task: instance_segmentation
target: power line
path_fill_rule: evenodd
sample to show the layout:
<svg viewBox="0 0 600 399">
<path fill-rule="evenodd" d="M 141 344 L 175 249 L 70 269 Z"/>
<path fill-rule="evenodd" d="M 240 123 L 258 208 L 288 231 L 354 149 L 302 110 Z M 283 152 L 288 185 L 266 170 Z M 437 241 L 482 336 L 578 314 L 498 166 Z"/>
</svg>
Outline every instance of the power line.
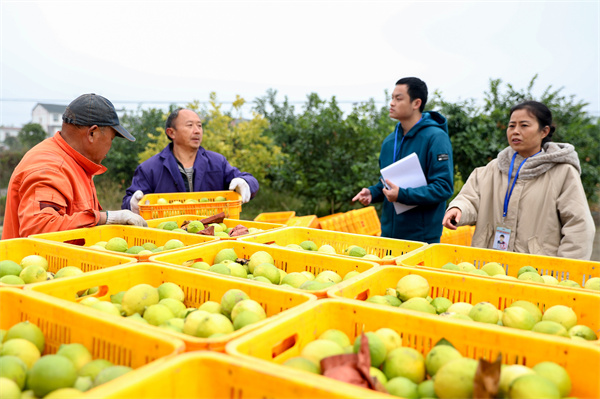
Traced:
<svg viewBox="0 0 600 399">
<path fill-rule="evenodd" d="M 210 104 L 209 100 L 204 101 L 196 100 L 164 101 L 166 100 L 110 100 L 114 103 L 125 104 L 173 104 L 197 102 L 203 104 Z M 27 102 L 50 103 L 69 103 L 73 100 L 55 99 L 38 99 L 16 98 L 0 98 L 0 102 Z M 340 100 L 336 99 L 336 103 L 346 103 L 351 104 L 371 101 L 371 99 L 365 100 Z M 287 103 L 300 104 L 304 104 L 307 100 L 288 100 Z M 218 103 L 224 103 L 231 104 L 237 100 L 225 101 L 227 100 L 218 100 Z M 376 103 L 385 103 L 386 101 L 372 99 Z M 285 101 L 275 101 L 281 103 Z"/>
</svg>

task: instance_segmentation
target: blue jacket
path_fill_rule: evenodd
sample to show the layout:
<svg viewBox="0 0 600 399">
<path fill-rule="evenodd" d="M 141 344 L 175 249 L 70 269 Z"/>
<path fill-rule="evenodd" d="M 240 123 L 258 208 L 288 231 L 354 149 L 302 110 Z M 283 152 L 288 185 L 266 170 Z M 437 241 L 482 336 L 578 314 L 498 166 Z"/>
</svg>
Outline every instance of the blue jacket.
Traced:
<svg viewBox="0 0 600 399">
<path fill-rule="evenodd" d="M 445 202 L 453 195 L 453 166 L 451 142 L 449 138 L 446 119 L 437 112 L 423 112 L 422 118 L 406 135 L 402 141 L 404 132 L 399 122 L 395 132 L 384 138 L 379 159 L 379 165 L 381 169 L 413 153 L 417 154 L 427 182 L 426 186 L 415 188 L 400 188 L 397 202 L 408 205 L 419 205 L 401 214 L 396 214 L 392 203 L 388 201 L 383 193 L 383 186 L 381 182 L 376 185 L 369 187 L 372 195 L 372 202 L 384 202 L 381 217 L 382 236 L 387 237 L 431 243 L 439 242 L 443 230 L 442 221 L 445 211 Z M 393 155 L 395 140 L 397 149 L 395 160 Z"/>
<path fill-rule="evenodd" d="M 133 177 L 131 186 L 127 189 L 122 204 L 122 209 L 130 209 L 130 197 L 138 190 L 142 190 L 143 194 L 185 192 L 185 184 L 172 151 L 170 143 L 158 154 L 141 163 L 136 169 Z M 258 181 L 249 173 L 242 172 L 230 165 L 224 156 L 218 153 L 206 150 L 200 146 L 194 164 L 195 169 L 193 188 L 193 192 L 206 191 L 215 191 L 228 190 L 230 182 L 235 178 L 243 178 L 249 185 L 252 198 L 259 189 Z"/>
</svg>

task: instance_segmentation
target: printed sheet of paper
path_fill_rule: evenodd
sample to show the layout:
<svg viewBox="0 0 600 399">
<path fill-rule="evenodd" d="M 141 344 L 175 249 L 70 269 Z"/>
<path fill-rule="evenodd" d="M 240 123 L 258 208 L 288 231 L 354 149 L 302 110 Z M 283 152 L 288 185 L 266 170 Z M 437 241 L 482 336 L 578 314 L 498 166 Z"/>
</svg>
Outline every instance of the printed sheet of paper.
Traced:
<svg viewBox="0 0 600 399">
<path fill-rule="evenodd" d="M 427 185 L 426 179 L 423 173 L 418 157 L 416 153 L 413 153 L 408 156 L 380 170 L 384 179 L 389 180 L 399 187 L 402 188 L 412 188 L 421 187 Z M 417 206 L 415 205 L 405 205 L 395 201 L 393 204 L 397 215 Z"/>
</svg>

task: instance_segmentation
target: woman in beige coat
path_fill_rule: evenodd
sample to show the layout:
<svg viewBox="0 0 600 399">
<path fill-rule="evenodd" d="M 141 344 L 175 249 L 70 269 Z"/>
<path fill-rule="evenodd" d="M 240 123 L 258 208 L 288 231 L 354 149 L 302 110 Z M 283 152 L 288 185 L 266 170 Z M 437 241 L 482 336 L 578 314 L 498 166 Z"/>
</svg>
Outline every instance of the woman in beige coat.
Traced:
<svg viewBox="0 0 600 399">
<path fill-rule="evenodd" d="M 509 146 L 500 152 L 497 158 L 485 166 L 475 169 L 458 195 L 449 205 L 443 220 L 443 226 L 455 230 L 457 225 L 476 225 L 471 246 L 517 252 L 589 260 L 592 252 L 595 228 L 580 177 L 581 170 L 577 153 L 572 145 L 550 142 L 555 128 L 552 124 L 552 113 L 543 103 L 528 101 L 515 106 L 511 109 L 507 135 Z"/>
</svg>

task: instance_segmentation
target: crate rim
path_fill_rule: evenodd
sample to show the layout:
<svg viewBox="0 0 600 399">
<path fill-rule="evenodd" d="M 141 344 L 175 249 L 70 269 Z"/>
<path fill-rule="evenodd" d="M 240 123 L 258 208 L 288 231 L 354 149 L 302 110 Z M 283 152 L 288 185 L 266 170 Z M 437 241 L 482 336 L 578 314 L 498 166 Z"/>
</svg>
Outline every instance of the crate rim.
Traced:
<svg viewBox="0 0 600 399">
<path fill-rule="evenodd" d="M 455 274 L 463 276 L 473 277 L 487 279 L 491 279 L 497 281 L 493 276 L 483 276 L 461 271 L 449 270 L 423 265 L 412 265 L 404 264 L 403 261 L 420 253 L 429 250 L 434 250 L 437 248 L 456 248 L 460 250 L 472 250 L 486 252 L 491 252 L 503 254 L 507 254 L 507 252 L 488 248 L 470 247 L 460 245 L 443 243 L 434 243 L 407 253 L 395 258 L 396 266 L 437 271 L 443 273 Z M 574 287 L 555 285 L 550 285 L 533 281 L 515 280 L 505 280 L 517 284 L 533 284 L 537 286 L 550 287 L 560 289 L 584 291 L 590 293 L 600 295 L 600 291 L 589 290 L 582 287 Z M 544 255 L 524 253 L 508 252 L 512 256 L 529 256 L 545 260 L 558 259 L 564 262 L 580 262 L 597 264 L 600 268 L 600 262 L 595 261 L 556 257 Z"/>
<path fill-rule="evenodd" d="M 305 298 L 307 302 L 316 302 L 318 297 L 308 291 L 292 290 L 273 285 L 259 285 L 243 279 L 235 280 L 216 273 L 202 273 L 191 271 L 178 267 L 160 263 L 150 262 L 137 263 L 117 266 L 106 269 L 89 272 L 82 276 L 74 276 L 74 278 L 81 280 L 83 276 L 85 279 L 93 278 L 95 274 L 115 274 L 122 270 L 136 269 L 143 270 L 155 269 L 152 273 L 160 273 L 160 270 L 164 269 L 183 274 L 193 273 L 208 280 L 217 281 L 225 284 L 230 283 L 239 283 L 251 287 L 257 287 L 262 290 L 291 294 L 296 296 Z M 259 327 L 249 325 L 224 336 L 215 338 L 203 338 L 180 333 L 174 331 L 164 332 L 160 331 L 161 334 L 171 335 L 184 342 L 187 349 L 190 343 L 196 346 L 206 346 L 203 349 L 215 350 L 224 349 L 225 344 L 235 338 L 227 337 L 231 334 L 236 334 L 246 328 L 251 326 L 250 331 Z M 36 293 L 45 297 L 50 297 L 60 302 L 68 303 L 73 306 L 86 306 L 79 304 L 80 298 L 73 301 L 55 297 L 44 292 L 36 291 L 36 288 L 43 285 L 47 287 L 51 284 L 58 284 L 52 281 L 30 284 L 24 287 L 23 291 L 31 291 Z M 144 324 L 119 316 L 116 320 L 129 324 L 134 328 L 153 331 L 156 331 L 158 327 Z M 260 322 L 268 321 L 271 322 L 278 319 L 287 312 L 293 310 L 297 307 L 304 305 L 304 302 L 280 313 L 268 317 Z M 97 316 L 105 316 L 107 314 L 95 309 L 88 310 Z M 99 293 L 90 296 L 99 297 Z M 108 315 L 112 318 L 118 316 L 112 315 Z M 248 334 L 244 330 L 243 335 Z"/>
<path fill-rule="evenodd" d="M 161 254 L 157 254 L 151 257 L 149 261 L 156 264 L 168 266 L 172 268 L 188 270 L 191 268 L 181 265 L 172 264 L 157 258 L 163 256 L 176 256 L 194 249 L 201 249 L 200 246 L 194 248 L 180 249 L 169 253 Z M 206 245 L 214 246 L 219 245 L 250 245 L 250 247 L 257 247 L 257 252 L 262 248 L 269 247 L 268 245 L 249 242 L 238 239 L 239 240 L 220 240 L 215 242 L 207 243 Z M 304 292 L 314 295 L 318 298 L 327 298 L 327 289 L 317 290 L 302 290 L 295 288 L 284 288 L 280 289 L 289 290 L 296 292 Z M 374 269 L 382 266 L 373 261 L 367 260 L 361 260 L 361 258 L 347 257 L 350 260 L 357 260 L 365 263 L 369 263 L 373 266 L 353 278 L 357 277 L 361 277 Z M 316 254 L 315 251 L 305 251 L 310 255 L 328 258 L 333 262 L 341 258 L 337 256 L 328 254 Z M 217 273 L 196 269 L 192 269 L 192 273 L 198 273 L 212 275 L 220 275 Z M 271 247 L 276 249 L 294 253 L 303 253 L 302 251 L 281 247 Z M 255 284 L 259 284 L 262 286 L 280 286 L 251 280 Z M 227 279 L 235 278 L 235 281 L 248 281 L 247 279 L 234 277 L 223 275 Z M 333 285 L 335 286 L 342 283 L 338 283 Z"/>
<path fill-rule="evenodd" d="M 394 243 L 407 243 L 416 245 L 421 244 L 419 248 L 393 258 L 384 260 L 366 260 L 375 263 L 381 266 L 390 265 L 395 265 L 396 260 L 403 256 L 417 252 L 431 245 L 424 242 L 409 240 L 400 240 L 392 238 L 369 235 L 331 230 L 323 229 L 317 229 L 301 226 L 289 226 L 284 229 L 278 229 L 277 233 L 285 231 L 290 232 L 298 231 L 305 232 L 311 232 L 314 234 L 322 234 L 314 231 L 319 230 L 323 232 L 323 234 L 331 234 L 354 237 L 358 240 L 382 240 L 391 244 Z M 247 237 L 242 237 L 238 238 L 239 241 L 243 241 L 259 245 L 271 246 L 268 244 L 253 242 L 252 240 L 263 235 L 274 233 L 276 231 L 266 231 Z M 331 256 L 342 257 L 348 259 L 362 259 L 343 254 L 339 254 L 327 254 Z"/>
</svg>

